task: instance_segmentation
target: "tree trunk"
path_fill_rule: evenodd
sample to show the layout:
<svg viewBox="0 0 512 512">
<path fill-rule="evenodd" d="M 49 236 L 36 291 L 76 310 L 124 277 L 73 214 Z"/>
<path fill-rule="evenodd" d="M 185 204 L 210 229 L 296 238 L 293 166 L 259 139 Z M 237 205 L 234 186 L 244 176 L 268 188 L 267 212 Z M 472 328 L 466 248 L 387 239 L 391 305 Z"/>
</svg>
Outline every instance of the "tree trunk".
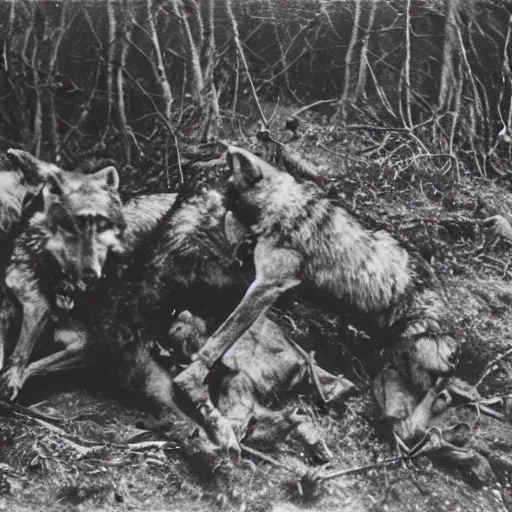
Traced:
<svg viewBox="0 0 512 512">
<path fill-rule="evenodd" d="M 133 22 L 130 10 L 130 5 L 129 0 L 123 2 L 124 9 L 123 16 L 123 35 L 121 45 L 119 61 L 119 65 L 117 69 L 116 79 L 117 91 L 117 108 L 118 112 L 119 126 L 125 150 L 125 156 L 127 165 L 131 163 L 131 146 L 130 139 L 131 135 L 126 113 L 126 108 L 124 90 L 124 71 L 130 47 L 129 40 L 133 26 Z"/>
<path fill-rule="evenodd" d="M 164 103 L 164 112 L 165 118 L 169 121 L 171 117 L 172 106 L 173 100 L 172 93 L 169 82 L 166 75 L 163 58 L 153 15 L 153 0 L 146 0 L 146 4 L 150 34 L 157 61 L 154 67 L 158 83 L 159 83 L 162 96 Z"/>
<path fill-rule="evenodd" d="M 346 120 L 346 105 L 349 97 L 351 78 L 351 64 L 355 47 L 357 42 L 361 13 L 361 0 L 356 0 L 354 20 L 350 42 L 345 57 L 345 68 L 344 83 L 342 95 L 338 103 L 337 109 L 333 117 L 335 121 L 344 123 Z"/>
<path fill-rule="evenodd" d="M 204 88 L 204 81 L 201 68 L 199 51 L 194 41 L 188 18 L 185 12 L 182 0 L 173 0 L 172 4 L 176 16 L 179 22 L 185 45 L 188 54 L 189 72 L 192 79 L 192 96 L 194 100 L 199 106 L 203 106 L 202 92 Z"/>
<path fill-rule="evenodd" d="M 459 0 L 446 0 L 445 7 L 446 12 L 444 37 L 443 56 L 441 76 L 441 80 L 438 99 L 438 105 L 440 109 L 449 105 L 453 91 L 454 83 L 453 56 L 455 41 L 456 38 L 454 28 L 457 22 L 456 17 Z"/>
<path fill-rule="evenodd" d="M 108 28 L 107 64 L 107 110 L 106 129 L 105 133 L 107 132 L 110 124 L 114 101 L 113 95 L 114 87 L 114 67 L 115 59 L 117 22 L 113 2 L 113 0 L 107 0 Z"/>
<path fill-rule="evenodd" d="M 48 79 L 53 81 L 56 69 L 59 50 L 65 30 L 67 5 L 64 0 L 61 7 L 61 13 L 59 25 L 50 56 L 48 68 Z M 52 149 L 51 151 L 54 158 L 58 157 L 57 151 L 60 147 L 60 136 L 58 126 L 57 115 L 55 107 L 55 100 L 54 91 L 55 87 L 50 87 L 48 93 L 48 113 L 51 125 L 51 141 Z"/>
</svg>

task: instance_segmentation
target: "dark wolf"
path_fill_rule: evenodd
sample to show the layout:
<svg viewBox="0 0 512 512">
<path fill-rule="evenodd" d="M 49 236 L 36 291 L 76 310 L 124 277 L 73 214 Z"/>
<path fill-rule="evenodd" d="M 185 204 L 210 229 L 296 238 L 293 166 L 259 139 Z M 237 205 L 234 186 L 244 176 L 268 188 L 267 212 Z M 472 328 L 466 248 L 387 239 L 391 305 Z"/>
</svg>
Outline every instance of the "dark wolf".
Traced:
<svg viewBox="0 0 512 512">
<path fill-rule="evenodd" d="M 364 227 L 344 209 L 329 199 L 321 188 L 312 181 L 299 182 L 290 174 L 280 170 L 245 150 L 231 146 L 227 152 L 227 160 L 232 173 L 227 185 L 227 206 L 240 228 L 256 239 L 254 254 L 256 276 L 239 305 L 199 351 L 197 359 L 174 380 L 176 404 L 202 424 L 210 421 L 203 414 L 203 404 L 209 400 L 206 382 L 211 368 L 271 304 L 287 290 L 302 284 L 329 297 L 339 305 L 339 311 L 349 318 L 351 323 L 367 332 L 374 338 L 395 346 L 395 360 L 408 386 L 422 396 L 440 376 L 453 372 L 458 356 L 458 343 L 448 332 L 447 304 L 428 265 L 417 255 L 410 253 L 385 231 L 375 231 Z M 394 401 L 383 403 L 383 414 L 393 422 L 403 421 L 404 410 L 396 410 Z"/>
<path fill-rule="evenodd" d="M 115 383 L 134 397 L 141 397 L 146 408 L 154 417 L 157 422 L 147 421 L 146 426 L 154 426 L 168 422 L 174 418 L 176 412 L 173 402 L 172 378 L 167 368 L 158 362 L 153 351 L 157 343 L 164 344 L 174 319 L 172 311 L 186 309 L 204 319 L 211 331 L 221 323 L 240 300 L 247 286 L 247 281 L 242 272 L 228 240 L 224 234 L 224 209 L 222 196 L 214 190 L 198 194 L 185 192 L 180 193 L 176 202 L 153 232 L 143 240 L 133 254 L 132 263 L 116 286 L 108 287 L 100 283 L 96 291 L 86 295 L 75 306 L 74 314 L 83 313 L 82 323 L 90 327 L 90 338 L 93 344 L 92 353 L 102 354 Z M 209 401 L 206 406 L 217 427 L 224 432 L 230 430 L 221 415 Z M 231 431 L 231 443 L 238 445 L 235 436 Z"/>
<path fill-rule="evenodd" d="M 80 171 L 66 171 L 35 158 L 27 153 L 17 151 L 23 158 L 22 163 L 37 174 L 44 174 L 45 185 L 41 192 L 41 211 L 34 215 L 29 225 L 16 240 L 11 261 L 6 270 L 1 323 L 0 340 L 3 348 L 9 337 L 12 325 L 21 322 L 18 340 L 9 359 L 9 369 L 1 376 L 2 391 L 11 398 L 15 397 L 28 375 L 25 371 L 33 347 L 47 323 L 52 311 L 73 309 L 76 294 L 94 286 L 102 276 L 107 257 L 128 258 L 138 240 L 154 227 L 175 200 L 175 194 L 163 194 L 144 196 L 134 199 L 123 208 L 119 197 L 117 172 L 113 166 L 90 171 L 86 174 Z M 75 352 L 80 337 L 73 337 L 75 343 L 71 343 Z M 70 335 L 70 329 L 63 329 Z"/>
</svg>

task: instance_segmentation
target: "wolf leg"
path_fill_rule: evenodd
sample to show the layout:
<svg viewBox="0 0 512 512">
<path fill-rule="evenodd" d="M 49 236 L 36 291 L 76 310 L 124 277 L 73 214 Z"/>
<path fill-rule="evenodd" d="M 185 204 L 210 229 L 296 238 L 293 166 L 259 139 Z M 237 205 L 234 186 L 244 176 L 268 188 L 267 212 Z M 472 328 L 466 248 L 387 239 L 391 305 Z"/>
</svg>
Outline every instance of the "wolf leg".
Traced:
<svg viewBox="0 0 512 512">
<path fill-rule="evenodd" d="M 84 330 L 67 328 L 62 330 L 57 331 L 55 337 L 55 342 L 59 344 L 63 344 L 65 348 L 55 353 L 36 361 L 32 362 L 27 368 L 24 376 L 26 381 L 29 377 L 46 375 L 58 372 L 81 368 L 88 365 L 91 361 L 88 349 L 90 340 L 87 334 Z"/>
<path fill-rule="evenodd" d="M 298 273 L 300 266 L 300 258 L 295 252 L 285 249 L 275 249 L 267 243 L 258 242 L 255 251 L 256 279 L 249 288 L 241 302 L 235 310 L 210 338 L 198 353 L 195 361 L 174 379 L 175 398 L 178 406 L 193 419 L 203 426 L 207 420 L 201 412 L 202 406 L 210 400 L 207 387 L 205 382 L 211 368 L 238 339 L 281 294 L 299 284 Z"/>
<path fill-rule="evenodd" d="M 172 379 L 169 373 L 154 360 L 148 348 L 137 344 L 124 350 L 120 355 L 119 371 L 122 385 L 142 397 L 149 406 L 152 417 L 141 422 L 144 429 L 151 429 L 160 428 L 170 424 L 177 418 L 183 417 L 181 411 L 175 407 L 174 402 Z M 201 425 L 213 441 L 218 445 L 239 452 L 238 442 L 230 423 L 214 406 L 208 397 L 200 406 L 199 415 L 208 420 Z"/>
<path fill-rule="evenodd" d="M 10 365 L 0 378 L 0 387 L 2 394 L 12 400 L 16 398 L 25 381 L 25 371 L 27 366 L 35 344 L 47 323 L 50 311 L 49 306 L 45 299 L 38 295 L 33 302 L 22 302 L 23 308 L 23 319 L 19 339 L 9 359 Z"/>
</svg>

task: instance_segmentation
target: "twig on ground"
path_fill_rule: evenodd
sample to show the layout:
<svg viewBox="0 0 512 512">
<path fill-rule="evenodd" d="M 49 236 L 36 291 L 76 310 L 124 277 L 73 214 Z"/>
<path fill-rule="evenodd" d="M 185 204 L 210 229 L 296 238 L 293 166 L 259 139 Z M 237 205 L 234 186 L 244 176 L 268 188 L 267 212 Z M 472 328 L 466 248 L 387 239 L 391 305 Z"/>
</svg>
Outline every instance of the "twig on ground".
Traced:
<svg viewBox="0 0 512 512">
<path fill-rule="evenodd" d="M 482 383 L 497 367 L 497 363 L 512 353 L 512 348 L 509 349 L 495 357 L 494 359 L 487 364 L 485 369 L 481 377 L 476 383 L 474 387 L 478 388 Z"/>
<path fill-rule="evenodd" d="M 55 417 L 27 407 L 14 403 L 5 401 L 0 399 L 0 411 L 2 408 L 16 413 L 22 415 L 29 417 L 33 419 L 38 419 L 46 421 L 59 423 L 64 421 L 64 418 Z"/>
<path fill-rule="evenodd" d="M 274 466 L 284 469 L 301 477 L 303 476 L 303 472 L 301 472 L 297 469 L 287 465 L 260 451 L 250 447 L 240 442 L 240 446 L 242 451 L 259 458 L 264 461 L 269 463 Z"/>
<path fill-rule="evenodd" d="M 144 441 L 140 442 L 128 443 L 128 449 L 131 450 L 138 450 L 150 448 L 163 448 L 169 444 L 169 440 L 154 440 L 152 441 Z"/>
<path fill-rule="evenodd" d="M 320 100 L 310 104 L 302 107 L 289 116 L 291 117 L 295 117 L 310 109 L 322 104 L 336 103 L 338 99 L 327 99 L 325 100 Z"/>
</svg>

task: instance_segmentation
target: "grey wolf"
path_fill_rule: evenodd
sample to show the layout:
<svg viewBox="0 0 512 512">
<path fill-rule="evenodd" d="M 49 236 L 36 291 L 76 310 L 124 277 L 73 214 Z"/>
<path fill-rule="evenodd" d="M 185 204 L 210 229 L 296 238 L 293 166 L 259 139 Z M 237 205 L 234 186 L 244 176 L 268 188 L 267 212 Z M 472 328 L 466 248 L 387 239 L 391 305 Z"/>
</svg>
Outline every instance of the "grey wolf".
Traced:
<svg viewBox="0 0 512 512">
<path fill-rule="evenodd" d="M 15 242 L 20 233 L 24 231 L 33 216 L 39 209 L 39 195 L 49 173 L 57 168 L 51 164 L 42 163 L 38 167 L 34 165 L 34 158 L 29 154 L 21 150 L 11 149 L 2 157 L 0 177 L 0 275 L 3 279 L 13 253 Z M 4 346 L 0 342 L 0 369 L 4 363 Z M 3 312 L 0 319 L 1 323 L 8 314 Z"/>
<path fill-rule="evenodd" d="M 214 190 L 197 193 L 193 184 L 190 191 L 181 191 L 176 202 L 157 227 L 140 245 L 133 255 L 133 262 L 116 285 L 100 291 L 99 296 L 94 291 L 90 303 L 77 304 L 75 312 L 82 311 L 88 315 L 82 321 L 87 326 L 87 317 L 94 319 L 90 334 L 94 344 L 93 353 L 104 354 L 102 358 L 117 385 L 130 392 L 132 397 L 139 396 L 153 417 L 144 423 L 148 427 L 156 427 L 173 420 L 178 412 L 174 405 L 172 377 L 166 366 L 155 357 L 155 345 L 165 346 L 174 320 L 173 311 L 189 310 L 193 316 L 201 318 L 204 322 L 202 329 L 212 332 L 220 325 L 239 302 L 247 288 L 250 271 L 240 266 L 230 238 L 226 235 L 224 198 Z M 218 444 L 218 440 L 226 441 L 229 448 L 238 449 L 238 438 L 232 421 L 221 413 L 214 402 L 209 399 L 202 405 L 210 423 L 202 425 L 212 440 Z M 197 339 L 184 347 L 182 356 L 195 351 Z M 260 336 L 275 335 L 267 329 Z M 233 235 L 228 224 L 228 232 Z"/>
<path fill-rule="evenodd" d="M 331 405 L 351 392 L 354 388 L 353 384 L 341 376 L 336 377 L 316 365 L 312 368 L 308 365 L 307 356 L 301 349 L 290 342 L 277 324 L 263 314 L 223 357 L 220 364 L 216 368 L 210 386 L 213 404 L 231 423 L 236 436 L 240 440 L 273 444 L 290 433 L 306 447 L 315 461 L 326 462 L 330 457 L 330 453 L 319 433 L 309 418 L 281 409 L 290 397 L 298 392 L 321 393 L 326 402 Z M 203 320 L 187 311 L 182 311 L 172 325 L 164 348 L 172 350 L 172 361 L 188 365 L 207 338 L 207 328 Z M 316 382 L 320 391 L 314 388 Z M 269 406 L 276 406 L 271 410 Z"/>
<path fill-rule="evenodd" d="M 63 170 L 34 158 L 30 155 L 27 159 L 29 165 L 46 171 L 50 167 L 42 193 L 42 211 L 34 215 L 28 227 L 17 237 L 10 265 L 6 271 L 0 337 L 3 349 L 8 338 L 11 324 L 21 319 L 19 338 L 9 359 L 9 367 L 0 380 L 4 392 L 14 399 L 26 378 L 25 371 L 34 345 L 48 321 L 51 311 L 72 309 L 74 305 L 74 295 L 94 286 L 102 276 L 108 254 L 123 258 L 128 257 L 136 244 L 137 240 L 154 227 L 175 200 L 175 194 L 161 194 L 136 198 L 123 208 L 118 193 L 118 176 L 114 167 L 109 167 L 87 174 Z M 61 361 L 58 357 L 52 360 L 52 365 Z M 75 337 L 75 342 L 68 344 L 78 350 Z"/>
<path fill-rule="evenodd" d="M 64 342 L 69 341 L 68 347 L 44 360 L 34 362 L 25 370 L 27 358 L 37 337 L 32 329 L 25 327 L 30 343 L 18 344 L 11 358 L 11 366 L 3 376 L 3 384 L 8 393 L 14 394 L 29 374 L 41 374 L 82 363 L 87 354 L 97 355 L 108 367 L 109 372 L 116 376 L 115 385 L 147 398 L 148 409 L 157 416 L 165 416 L 173 412 L 172 397 L 172 384 L 169 373 L 158 364 L 153 355 L 154 341 L 162 334 L 166 337 L 172 318 L 172 311 L 178 307 L 187 307 L 218 325 L 241 298 L 248 282 L 241 276 L 231 247 L 223 234 L 222 223 L 225 211 L 220 194 L 212 192 L 194 197 L 180 193 L 180 199 L 150 233 L 140 239 L 132 237 L 136 247 L 132 254 L 124 258 L 110 258 L 108 275 L 116 275 L 120 264 L 123 268 L 123 279 L 114 279 L 116 285 L 109 279 L 102 279 L 92 288 L 79 290 L 75 295 L 69 315 L 74 326 L 82 326 L 82 330 L 68 328 L 61 337 Z M 35 222 L 38 232 L 24 234 L 13 270 L 19 276 L 10 284 L 25 282 L 24 289 L 16 293 L 22 300 L 24 310 L 32 312 L 28 319 L 47 317 L 54 306 L 51 301 L 55 296 L 55 280 L 50 273 L 44 274 L 36 261 L 46 250 L 46 230 Z M 54 264 L 57 275 L 63 277 L 58 265 Z M 38 222 L 47 222 L 42 215 Z M 37 323 L 31 322 L 31 327 L 39 327 Z"/>
<path fill-rule="evenodd" d="M 458 343 L 448 332 L 447 304 L 428 265 L 419 256 L 411 254 L 386 232 L 367 229 L 343 208 L 327 198 L 323 190 L 312 181 L 299 182 L 291 174 L 278 169 L 244 149 L 230 146 L 227 151 L 227 161 L 232 173 L 227 185 L 227 206 L 239 227 L 255 238 L 254 257 L 256 276 L 239 305 L 198 352 L 196 360 L 174 379 L 175 397 L 178 406 L 202 425 L 210 421 L 204 414 L 203 404 L 210 400 L 205 383 L 212 367 L 274 301 L 286 291 L 302 284 L 326 295 L 339 304 L 339 311 L 375 339 L 396 347 L 396 362 L 410 387 L 421 395 L 432 386 L 438 376 L 452 373 L 458 358 Z M 395 410 L 392 402 L 383 404 L 383 414 L 394 422 L 403 420 L 403 411 Z"/>
<path fill-rule="evenodd" d="M 27 165 L 27 159 L 23 151 L 10 149 L 5 155 L 1 155 L 0 166 L 0 274 L 3 275 L 12 253 L 14 239 L 24 228 L 27 222 L 37 209 L 35 198 L 37 197 L 45 180 L 46 173 L 51 170 L 51 164 L 37 172 L 31 165 Z"/>
</svg>

